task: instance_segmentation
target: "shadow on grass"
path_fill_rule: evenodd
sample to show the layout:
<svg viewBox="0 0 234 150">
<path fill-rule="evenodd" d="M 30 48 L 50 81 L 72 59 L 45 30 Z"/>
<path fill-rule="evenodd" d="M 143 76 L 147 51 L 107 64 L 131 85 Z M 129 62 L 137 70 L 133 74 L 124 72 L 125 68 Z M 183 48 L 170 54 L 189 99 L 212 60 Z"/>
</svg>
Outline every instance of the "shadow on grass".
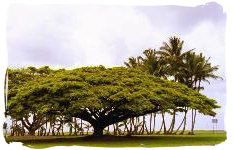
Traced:
<svg viewBox="0 0 234 150">
<path fill-rule="evenodd" d="M 28 139 L 14 140 L 14 142 L 22 142 L 24 146 L 25 146 L 38 149 L 42 148 L 46 148 L 56 146 L 77 146 L 100 147 L 162 147 L 183 146 L 187 146 L 210 145 L 215 145 L 220 143 L 226 140 L 226 134 L 203 134 L 199 135 L 156 135 L 150 136 L 146 135 L 142 136 L 133 136 L 129 137 L 125 136 L 108 136 L 96 137 L 92 136 L 78 137 L 62 137 L 42 139 L 38 138 L 39 139 Z"/>
</svg>

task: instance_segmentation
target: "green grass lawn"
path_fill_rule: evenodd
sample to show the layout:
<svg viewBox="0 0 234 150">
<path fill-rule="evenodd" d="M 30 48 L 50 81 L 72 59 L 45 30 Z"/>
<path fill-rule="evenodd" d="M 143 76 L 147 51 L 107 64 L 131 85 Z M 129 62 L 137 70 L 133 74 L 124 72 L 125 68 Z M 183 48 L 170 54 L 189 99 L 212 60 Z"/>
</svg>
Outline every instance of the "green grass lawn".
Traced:
<svg viewBox="0 0 234 150">
<path fill-rule="evenodd" d="M 35 136 L 37 137 L 8 137 L 7 140 L 9 142 L 15 141 L 22 142 L 24 146 L 37 149 L 46 148 L 56 146 L 73 146 L 77 145 L 78 146 L 101 147 L 163 147 L 184 146 L 188 146 L 211 145 L 215 145 L 220 143 L 226 140 L 226 133 L 224 132 L 213 133 L 209 131 L 196 131 L 196 135 L 152 135 L 134 136 L 130 137 L 122 136 L 113 136 L 93 137 L 89 136 L 85 137 L 77 136 L 57 136 L 41 137 Z"/>
</svg>

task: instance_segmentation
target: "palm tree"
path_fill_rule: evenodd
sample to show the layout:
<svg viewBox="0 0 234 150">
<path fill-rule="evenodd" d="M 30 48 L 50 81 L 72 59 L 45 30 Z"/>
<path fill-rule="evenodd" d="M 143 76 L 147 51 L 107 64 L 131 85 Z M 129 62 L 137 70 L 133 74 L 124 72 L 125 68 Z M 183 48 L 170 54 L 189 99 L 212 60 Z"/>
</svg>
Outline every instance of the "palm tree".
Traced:
<svg viewBox="0 0 234 150">
<path fill-rule="evenodd" d="M 138 58 L 133 57 L 129 57 L 131 58 L 128 58 L 128 62 L 124 62 L 125 65 L 129 68 L 134 68 L 142 66 L 141 65 L 141 57 L 136 57 Z"/>
<path fill-rule="evenodd" d="M 217 79 L 222 78 L 216 75 L 215 76 L 215 71 L 219 70 L 218 69 L 218 66 L 212 66 L 210 62 L 209 63 L 210 58 L 206 59 L 201 52 L 198 56 L 195 52 L 188 52 L 184 58 L 183 68 L 182 69 L 179 76 L 178 80 L 183 83 L 187 85 L 189 87 L 199 92 L 204 88 L 201 86 L 201 82 L 204 81 L 210 83 L 208 79 L 213 78 L 213 79 Z M 188 134 L 194 134 L 193 130 L 194 130 L 195 123 L 196 119 L 196 109 L 192 108 L 192 123 L 191 132 Z"/>
<path fill-rule="evenodd" d="M 125 65 L 129 68 L 134 68 L 138 67 L 147 72 L 150 74 L 154 75 L 158 77 L 161 77 L 166 78 L 166 72 L 168 72 L 168 70 L 167 66 L 166 66 L 164 61 L 158 56 L 157 55 L 157 51 L 154 49 L 147 49 L 143 52 L 143 56 L 139 56 L 135 58 L 136 57 L 130 57 L 128 60 L 128 62 L 124 62 Z"/>
<path fill-rule="evenodd" d="M 130 68 L 134 68 L 138 67 L 152 75 L 154 75 L 158 77 L 167 78 L 168 67 L 164 61 L 164 60 L 159 57 L 156 50 L 154 49 L 147 49 L 143 52 L 143 56 L 139 56 L 135 58 L 136 57 L 130 57 L 127 62 L 123 63 L 128 67 Z M 144 133 L 146 127 L 145 122 L 145 116 L 143 116 L 142 133 Z M 154 114 L 151 114 L 150 119 L 150 129 L 149 133 L 152 133 L 151 130 L 152 125 L 153 121 L 152 122 L 153 117 L 151 116 Z M 148 132 L 147 128 L 146 131 Z M 155 123 L 154 124 L 155 126 Z"/>
<path fill-rule="evenodd" d="M 161 46 L 159 51 L 157 51 L 157 53 L 164 62 L 165 63 L 167 64 L 170 69 L 169 74 L 174 77 L 174 81 L 177 81 L 178 77 L 178 74 L 180 74 L 181 67 L 183 63 L 183 60 L 187 53 L 193 50 L 189 50 L 189 51 L 183 53 L 183 47 L 184 41 L 179 39 L 179 37 L 174 36 L 169 38 L 169 42 L 163 42 L 163 46 Z"/>
<path fill-rule="evenodd" d="M 143 52 L 144 56 L 145 57 L 141 57 L 140 55 L 140 59 L 142 60 L 142 65 L 143 69 L 149 72 L 149 74 L 156 75 L 154 76 L 160 77 L 167 78 L 168 67 L 169 66 L 165 65 L 164 60 L 160 58 L 157 54 L 157 51 L 154 49 L 148 49 Z"/>
<path fill-rule="evenodd" d="M 163 42 L 163 44 L 160 48 L 160 50 L 156 52 L 159 56 L 162 61 L 168 69 L 167 68 L 168 74 L 169 76 L 173 77 L 174 81 L 174 82 L 178 82 L 179 79 L 181 75 L 181 72 L 183 64 L 183 60 L 187 53 L 191 52 L 193 49 L 183 53 L 183 47 L 184 41 L 179 38 L 180 37 L 173 36 L 169 38 L 169 42 Z M 170 127 L 167 132 L 171 134 L 173 131 L 175 123 L 176 118 L 175 120 L 177 110 L 175 109 L 173 109 L 172 115 L 172 119 Z"/>
</svg>

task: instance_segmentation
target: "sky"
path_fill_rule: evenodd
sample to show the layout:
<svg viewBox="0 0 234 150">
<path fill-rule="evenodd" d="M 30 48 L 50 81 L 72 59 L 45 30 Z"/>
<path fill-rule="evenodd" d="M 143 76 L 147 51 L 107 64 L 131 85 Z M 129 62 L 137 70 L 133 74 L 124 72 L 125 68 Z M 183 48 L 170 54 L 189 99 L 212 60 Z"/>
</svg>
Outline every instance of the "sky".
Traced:
<svg viewBox="0 0 234 150">
<path fill-rule="evenodd" d="M 195 48 L 194 52 L 202 52 L 207 58 L 209 57 L 213 65 L 219 65 L 218 75 L 222 76 L 223 80 L 214 81 L 210 80 L 211 84 L 204 83 L 205 90 L 202 92 L 209 97 L 216 99 L 222 108 L 217 110 L 218 125 L 218 129 L 225 129 L 224 120 L 226 97 L 225 58 L 225 35 L 226 15 L 223 11 L 222 6 L 216 3 L 212 2 L 204 5 L 200 5 L 195 7 L 173 6 L 145 6 L 91 5 L 35 5 L 17 4 L 11 5 L 8 10 L 7 31 L 8 66 L 13 67 L 39 66 L 48 65 L 57 68 L 68 68 L 103 65 L 108 67 L 119 66 L 123 66 L 128 57 L 141 55 L 143 51 L 148 48 L 153 48 L 157 49 L 172 36 L 179 36 L 184 42 L 184 50 L 189 50 Z M 212 129 L 211 118 L 206 116 L 198 115 L 195 129 Z"/>
</svg>

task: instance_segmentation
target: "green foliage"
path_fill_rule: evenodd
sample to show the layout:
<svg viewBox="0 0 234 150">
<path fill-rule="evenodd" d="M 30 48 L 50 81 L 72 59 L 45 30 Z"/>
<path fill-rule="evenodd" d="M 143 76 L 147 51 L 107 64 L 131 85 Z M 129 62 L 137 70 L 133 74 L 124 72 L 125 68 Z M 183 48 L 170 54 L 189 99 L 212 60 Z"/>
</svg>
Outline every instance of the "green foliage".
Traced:
<svg viewBox="0 0 234 150">
<path fill-rule="evenodd" d="M 128 119 L 129 118 L 143 115 L 154 112 L 185 106 L 198 109 L 202 113 L 208 115 L 213 115 L 216 113 L 212 110 L 218 107 L 215 101 L 208 98 L 189 88 L 182 84 L 162 79 L 145 73 L 139 69 L 118 67 L 114 68 L 94 67 L 85 67 L 72 70 L 54 71 L 50 74 L 37 76 L 26 82 L 21 86 L 17 86 L 16 94 L 8 98 L 7 110 L 8 114 L 16 118 L 28 116 L 31 114 L 37 114 L 37 116 L 44 117 L 51 114 L 63 114 L 66 116 L 71 116 L 80 118 L 89 122 L 94 126 L 102 127 L 103 128 L 111 124 Z"/>
</svg>

